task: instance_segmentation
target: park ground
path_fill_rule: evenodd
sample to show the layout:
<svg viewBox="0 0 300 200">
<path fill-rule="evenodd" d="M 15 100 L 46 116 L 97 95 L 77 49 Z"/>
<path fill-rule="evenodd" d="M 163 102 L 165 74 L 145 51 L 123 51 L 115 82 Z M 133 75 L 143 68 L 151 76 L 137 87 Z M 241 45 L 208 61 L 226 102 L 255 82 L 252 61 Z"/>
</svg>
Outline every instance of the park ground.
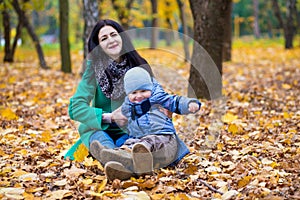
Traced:
<svg viewBox="0 0 300 200">
<path fill-rule="evenodd" d="M 72 52 L 73 74 L 65 74 L 60 71 L 60 57 L 55 53 L 46 55 L 46 59 L 51 69 L 45 70 L 39 68 L 35 52 L 18 50 L 15 63 L 1 63 L 0 72 L 0 184 L 0 198 L 5 199 L 166 199 L 172 200 L 205 199 L 262 199 L 277 200 L 300 199 L 300 47 L 285 51 L 283 45 L 269 44 L 254 41 L 240 42 L 233 46 L 232 61 L 223 63 L 223 98 L 216 101 L 201 100 L 203 104 L 200 112 L 194 115 L 182 116 L 174 115 L 174 123 L 178 134 L 190 148 L 191 152 L 175 167 L 156 170 L 154 175 L 123 181 L 108 182 L 104 174 L 102 166 L 88 154 L 85 148 L 79 149 L 75 162 L 63 159 L 64 154 L 78 138 L 77 123 L 71 120 L 68 115 L 69 98 L 73 95 L 80 78 L 80 71 L 82 63 L 82 52 Z M 182 95 L 186 95 L 187 80 L 189 75 L 189 65 L 183 62 L 180 48 L 172 47 L 155 50 L 142 49 L 140 53 L 150 62 L 158 79 L 168 92 Z"/>
</svg>

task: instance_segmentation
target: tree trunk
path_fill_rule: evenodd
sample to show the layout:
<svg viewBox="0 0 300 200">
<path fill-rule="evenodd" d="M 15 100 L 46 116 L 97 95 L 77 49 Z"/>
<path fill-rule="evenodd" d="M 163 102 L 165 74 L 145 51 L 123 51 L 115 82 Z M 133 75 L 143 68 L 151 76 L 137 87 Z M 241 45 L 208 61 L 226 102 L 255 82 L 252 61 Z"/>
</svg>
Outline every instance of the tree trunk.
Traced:
<svg viewBox="0 0 300 200">
<path fill-rule="evenodd" d="M 274 15 L 275 15 L 279 23 L 280 28 L 284 29 L 284 25 L 283 20 L 281 15 L 280 10 L 278 3 L 278 1 L 276 0 L 272 0 L 273 7 L 274 11 Z"/>
<path fill-rule="evenodd" d="M 151 34 L 150 49 L 155 49 L 157 48 L 158 38 L 158 30 L 157 28 L 158 24 L 158 20 L 157 16 L 158 12 L 158 7 L 157 9 L 158 5 L 157 0 L 151 0 L 152 10 L 152 21 Z"/>
<path fill-rule="evenodd" d="M 297 16 L 293 16 L 298 14 L 296 12 L 295 14 L 296 6 L 296 0 L 287 0 L 286 4 L 287 6 L 287 21 L 285 24 L 284 22 L 280 12 L 280 9 L 277 0 L 273 0 L 272 2 L 273 4 L 274 13 L 279 23 L 281 29 L 282 28 L 283 29 L 285 41 L 285 47 L 286 49 L 290 49 L 293 48 L 293 39 L 295 34 L 296 28 L 294 24 L 297 19 Z"/>
<path fill-rule="evenodd" d="M 88 44 L 89 36 L 94 26 L 97 22 L 99 18 L 100 13 L 99 10 L 99 1 L 100 3 L 103 1 L 97 0 L 82 0 L 83 2 L 83 6 L 84 26 L 83 40 L 84 52 L 84 58 L 85 60 L 89 52 L 88 51 Z M 83 62 L 80 74 L 82 76 L 86 68 L 86 62 Z"/>
<path fill-rule="evenodd" d="M 5 43 L 4 52 L 4 57 L 3 61 L 6 62 L 12 62 L 14 61 L 14 57 L 15 51 L 17 47 L 17 43 L 19 39 L 21 36 L 21 32 L 23 25 L 23 18 L 19 18 L 18 24 L 16 29 L 16 33 L 12 46 L 11 45 L 11 37 L 10 32 L 11 34 L 10 17 L 9 12 L 6 10 L 8 9 L 6 5 L 3 1 L 4 0 L 0 0 L 0 4 L 4 5 L 3 6 L 2 14 L 3 18 L 4 36 Z"/>
<path fill-rule="evenodd" d="M 287 3 L 287 17 L 286 34 L 286 40 L 285 47 L 286 49 L 290 49 L 293 48 L 293 41 L 296 31 L 296 27 L 297 21 L 296 4 L 296 0 L 287 0 L 286 5 Z"/>
<path fill-rule="evenodd" d="M 16 29 L 16 33 L 13 43 L 12 47 L 12 51 L 13 57 L 16 50 L 18 41 L 20 38 L 21 38 L 23 25 L 24 24 L 23 19 L 19 19 L 19 21 Z"/>
<path fill-rule="evenodd" d="M 85 59 L 88 53 L 88 46 L 87 46 L 90 33 L 91 33 L 92 29 L 97 22 L 99 18 L 99 14 L 98 9 L 99 5 L 98 4 L 98 0 L 83 0 L 83 7 L 84 25 L 83 41 L 84 45 L 84 59 Z"/>
<path fill-rule="evenodd" d="M 214 0 L 210 1 L 198 0 L 190 0 L 190 3 L 194 21 L 194 43 L 191 67 L 189 81 L 188 96 L 193 96 L 199 98 L 212 99 L 216 99 L 222 96 L 222 55 L 224 27 L 224 20 L 226 13 L 230 11 L 231 0 Z M 213 62 L 210 64 L 210 59 L 205 53 L 205 49 L 210 56 Z"/>
<path fill-rule="evenodd" d="M 180 17 L 182 28 L 183 33 L 182 36 L 183 45 L 184 49 L 185 57 L 185 61 L 189 61 L 190 59 L 189 42 L 188 31 L 186 21 L 186 17 L 184 13 L 185 8 L 185 4 L 180 0 L 177 0 L 177 5 L 178 3 Z"/>
<path fill-rule="evenodd" d="M 273 38 L 274 34 L 273 33 L 273 27 L 271 17 L 272 19 L 272 14 L 270 10 L 268 10 L 267 21 L 268 34 L 269 38 Z"/>
<path fill-rule="evenodd" d="M 23 20 L 24 25 L 28 32 L 35 46 L 38 56 L 40 62 L 40 66 L 45 69 L 49 68 L 48 67 L 44 58 L 43 52 L 38 38 L 36 34 L 35 33 L 33 28 L 29 22 L 29 21 L 25 13 L 20 7 L 18 0 L 13 0 L 12 3 L 13 6 L 18 15 L 19 20 Z"/>
<path fill-rule="evenodd" d="M 230 5 L 228 5 L 228 10 L 225 14 L 225 16 L 224 21 L 225 19 L 224 26 L 224 33 L 223 40 L 224 38 L 223 45 L 222 60 L 225 61 L 231 61 L 232 42 L 232 28 L 231 15 L 232 7 L 232 3 L 230 0 Z"/>
<path fill-rule="evenodd" d="M 296 14 L 297 27 L 296 25 L 297 29 L 297 31 L 299 27 L 300 29 L 300 13 L 298 13 L 297 5 L 296 7 L 295 5 L 294 11 Z M 297 3 L 297 2 L 296 1 L 296 3 Z"/>
<path fill-rule="evenodd" d="M 3 19 L 4 35 L 5 46 L 4 47 L 4 57 L 3 61 L 6 62 L 13 62 L 14 55 L 13 54 L 10 44 L 11 37 L 10 32 L 11 34 L 10 18 L 9 13 L 4 9 L 2 12 Z"/>
<path fill-rule="evenodd" d="M 254 23 L 254 34 L 255 38 L 260 38 L 260 34 L 259 21 L 259 4 L 258 0 L 253 0 L 253 7 Z"/>
<path fill-rule="evenodd" d="M 175 37 L 174 35 L 173 26 L 171 20 L 171 15 L 172 17 L 170 10 L 170 3 L 169 1 L 165 1 L 164 3 L 166 8 L 164 12 L 165 18 L 165 22 L 167 26 L 167 28 L 164 32 L 164 38 L 166 42 L 166 46 L 169 47 L 171 46 L 172 42 L 173 41 Z"/>
<path fill-rule="evenodd" d="M 174 33 L 172 29 L 173 29 L 172 24 L 170 18 L 167 18 L 166 21 L 166 23 L 168 27 L 165 32 L 165 34 L 166 46 L 170 47 L 172 43 L 172 42 L 174 39 Z"/>
<path fill-rule="evenodd" d="M 75 40 L 75 44 L 76 42 L 77 44 L 81 42 L 82 42 L 83 33 L 81 29 L 81 27 L 82 21 L 80 20 L 76 20 L 74 23 Z M 82 5 L 82 0 L 75 0 L 75 4 L 79 6 L 80 8 L 84 5 Z M 84 15 L 83 13 L 83 9 L 85 8 L 83 8 L 78 11 L 79 15 L 79 16 L 83 16 Z M 71 9 L 72 11 L 72 6 Z M 84 54 L 84 51 L 83 52 Z"/>
<path fill-rule="evenodd" d="M 61 71 L 65 72 L 66 73 L 70 73 L 72 72 L 71 63 L 70 53 L 69 34 L 68 24 L 69 14 L 69 1 L 67 0 L 61 0 L 59 1 L 60 25 L 60 44 L 61 64 Z"/>
<path fill-rule="evenodd" d="M 296 34 L 299 28 L 300 30 L 300 14 L 298 12 L 297 5 L 295 8 L 296 18 L 297 24 L 296 28 L 297 26 L 296 30 Z M 300 44 L 299 45 L 300 47 Z"/>
</svg>

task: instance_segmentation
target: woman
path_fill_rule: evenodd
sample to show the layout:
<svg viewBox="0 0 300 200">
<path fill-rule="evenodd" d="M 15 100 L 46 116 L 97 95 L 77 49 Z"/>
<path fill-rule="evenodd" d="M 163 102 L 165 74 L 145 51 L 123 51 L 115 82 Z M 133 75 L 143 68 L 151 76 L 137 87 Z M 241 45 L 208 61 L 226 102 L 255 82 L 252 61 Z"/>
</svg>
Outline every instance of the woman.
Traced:
<svg viewBox="0 0 300 200">
<path fill-rule="evenodd" d="M 134 48 L 129 36 L 125 33 L 123 28 L 116 22 L 112 20 L 106 19 L 98 22 L 94 27 L 90 35 L 88 42 L 88 49 L 89 53 L 87 58 L 85 71 L 74 95 L 70 100 L 69 111 L 70 118 L 80 123 L 78 130 L 80 134 L 80 139 L 71 148 L 64 157 L 74 159 L 74 153 L 80 144 L 84 144 L 95 158 L 101 162 L 99 155 L 102 148 L 115 148 L 121 146 L 129 136 L 119 127 L 125 124 L 127 119 L 121 114 L 120 107 L 124 100 L 125 94 L 123 86 L 123 77 L 126 71 L 134 67 L 141 66 L 153 75 L 152 71 L 146 60 L 140 56 Z"/>
<path fill-rule="evenodd" d="M 126 34 L 121 26 L 117 22 L 110 20 L 100 20 L 94 27 L 91 33 L 88 43 L 88 56 L 86 69 L 74 95 L 70 100 L 69 111 L 70 118 L 81 123 L 79 127 L 80 138 L 76 144 L 69 150 L 65 156 L 74 159 L 73 155 L 79 145 L 82 143 L 88 148 L 91 155 L 104 165 L 105 173 L 110 180 L 117 178 L 123 180 L 127 179 L 136 174 L 131 168 L 132 164 L 132 156 L 128 151 L 118 148 L 122 146 L 128 138 L 128 135 L 120 128 L 127 123 L 127 118 L 123 116 L 120 109 L 126 95 L 124 89 L 123 77 L 128 70 L 135 67 L 142 67 L 153 77 L 152 71 L 146 60 L 140 56 L 133 46 L 129 38 Z M 118 159 L 108 159 L 100 156 L 104 149 L 117 149 L 117 155 L 121 158 L 123 162 L 118 162 Z M 188 149 L 186 147 L 184 155 L 188 153 Z M 161 111 L 167 113 L 166 109 Z"/>
</svg>

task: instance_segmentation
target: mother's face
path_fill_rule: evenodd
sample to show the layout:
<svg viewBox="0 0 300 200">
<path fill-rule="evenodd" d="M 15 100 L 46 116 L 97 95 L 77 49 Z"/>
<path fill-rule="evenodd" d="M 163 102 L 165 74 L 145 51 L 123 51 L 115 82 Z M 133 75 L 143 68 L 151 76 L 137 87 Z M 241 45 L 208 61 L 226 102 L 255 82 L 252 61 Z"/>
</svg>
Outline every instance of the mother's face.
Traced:
<svg viewBox="0 0 300 200">
<path fill-rule="evenodd" d="M 105 53 L 113 59 L 117 61 L 119 60 L 121 49 L 122 51 L 122 39 L 117 30 L 112 27 L 107 25 L 101 28 L 98 35 L 99 43 L 100 47 L 102 48 Z"/>
</svg>

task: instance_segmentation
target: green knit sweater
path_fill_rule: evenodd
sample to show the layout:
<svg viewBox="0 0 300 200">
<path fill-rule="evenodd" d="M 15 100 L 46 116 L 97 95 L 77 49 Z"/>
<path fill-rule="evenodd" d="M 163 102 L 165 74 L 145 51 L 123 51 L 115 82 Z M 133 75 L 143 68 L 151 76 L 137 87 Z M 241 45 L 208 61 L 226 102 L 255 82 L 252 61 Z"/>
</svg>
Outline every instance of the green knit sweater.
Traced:
<svg viewBox="0 0 300 200">
<path fill-rule="evenodd" d="M 95 74 L 94 70 L 91 65 L 91 61 L 89 60 L 85 71 L 75 93 L 70 99 L 69 110 L 68 108 L 70 118 L 76 121 L 80 122 L 78 129 L 80 135 L 80 139 L 71 147 L 65 155 L 65 158 L 69 158 L 74 161 L 74 154 L 78 147 L 82 142 L 89 150 L 89 138 L 95 131 L 102 130 L 118 132 L 119 130 L 119 134 L 125 133 L 120 129 L 117 130 L 109 127 L 110 124 L 102 123 L 102 113 L 110 113 L 122 105 L 122 101 L 112 101 L 105 96 L 98 85 L 95 78 Z"/>
</svg>

